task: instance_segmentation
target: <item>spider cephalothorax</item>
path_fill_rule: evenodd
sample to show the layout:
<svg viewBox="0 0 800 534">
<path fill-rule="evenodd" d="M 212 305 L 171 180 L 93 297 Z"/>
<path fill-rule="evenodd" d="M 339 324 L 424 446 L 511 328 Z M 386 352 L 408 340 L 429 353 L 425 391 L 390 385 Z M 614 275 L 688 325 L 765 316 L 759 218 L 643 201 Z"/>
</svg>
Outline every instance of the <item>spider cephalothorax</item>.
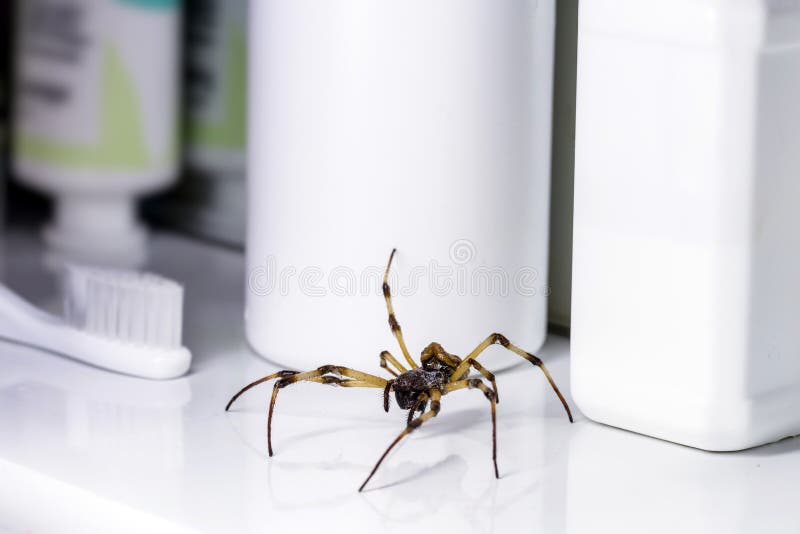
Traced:
<svg viewBox="0 0 800 534">
<path fill-rule="evenodd" d="M 572 417 L 569 407 L 543 363 L 540 359 L 514 345 L 503 334 L 491 334 L 464 358 L 449 353 L 438 343 L 432 342 L 421 352 L 419 365 L 410 355 L 394 312 L 388 278 L 395 251 L 393 249 L 384 275 L 383 292 L 389 316 L 389 325 L 409 367 L 402 364 L 388 350 L 380 353 L 380 365 L 395 378 L 387 379 L 341 366 L 325 365 L 308 372 L 284 370 L 259 379 L 246 386 L 233 396 L 226 407 L 226 412 L 239 396 L 256 385 L 276 379 L 269 407 L 267 428 L 269 457 L 273 455 L 271 432 L 272 415 L 279 390 L 300 381 L 305 381 L 349 387 L 383 388 L 383 403 L 385 411 L 389 411 L 389 394 L 394 391 L 396 400 L 401 409 L 409 410 L 407 426 L 394 440 L 379 459 L 370 474 L 358 490 L 362 491 L 393 447 L 414 430 L 439 413 L 441 396 L 462 389 L 479 389 L 490 403 L 492 424 L 493 460 L 495 476 L 499 478 L 496 457 L 496 427 L 495 406 L 499 401 L 494 375 L 475 360 L 485 349 L 495 344 L 499 344 L 540 368 L 563 405 L 571 423 Z M 477 371 L 483 378 L 469 378 L 470 369 Z M 483 379 L 489 382 L 492 387 L 487 386 Z"/>
<path fill-rule="evenodd" d="M 398 404 L 401 409 L 410 409 L 415 406 L 420 396 L 434 387 L 441 391 L 450 379 L 453 373 L 462 360 L 458 357 L 445 351 L 439 343 L 433 342 L 424 349 L 421 354 L 421 367 L 414 368 L 401 374 L 394 380 L 392 387 Z M 381 365 L 386 368 L 388 352 L 381 353 Z"/>
<path fill-rule="evenodd" d="M 422 368 L 416 368 L 401 374 L 394 381 L 392 387 L 397 403 L 401 409 L 411 409 L 415 405 L 422 394 L 434 388 L 441 389 L 444 385 L 447 379 L 445 374 L 439 370 L 429 370 Z"/>
</svg>

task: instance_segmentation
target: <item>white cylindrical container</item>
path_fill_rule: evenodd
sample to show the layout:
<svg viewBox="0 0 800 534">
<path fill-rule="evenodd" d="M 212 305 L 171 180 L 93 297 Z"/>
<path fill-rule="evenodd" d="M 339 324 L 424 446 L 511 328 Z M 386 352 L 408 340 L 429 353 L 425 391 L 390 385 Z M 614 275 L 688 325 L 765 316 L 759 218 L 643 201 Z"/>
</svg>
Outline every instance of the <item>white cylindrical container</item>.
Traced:
<svg viewBox="0 0 800 534">
<path fill-rule="evenodd" d="M 56 197 L 55 220 L 45 234 L 50 245 L 74 257 L 101 261 L 119 255 L 142 255 L 145 235 L 135 216 L 135 197 L 166 186 L 177 177 L 177 111 L 179 19 L 178 0 L 26 0 L 20 3 L 15 85 L 14 170 L 22 182 Z"/>
<path fill-rule="evenodd" d="M 251 4 L 248 271 L 246 322 L 248 340 L 259 353 L 286 366 L 301 369 L 327 363 L 340 363 L 376 371 L 379 353 L 386 348 L 403 360 L 389 329 L 380 281 L 392 247 L 399 248 L 391 277 L 397 315 L 414 358 L 429 341 L 439 341 L 451 352 L 464 355 L 493 331 L 501 332 L 529 351 L 537 350 L 546 336 L 547 254 L 553 56 L 554 0 L 260 0 Z M 519 361 L 496 352 L 488 360 Z"/>
<path fill-rule="evenodd" d="M 796 0 L 582 0 L 580 6 L 572 336 L 572 393 L 583 413 L 597 421 L 707 450 L 740 450 L 800 433 L 800 281 L 800 233 L 800 149 L 800 3 Z"/>
</svg>

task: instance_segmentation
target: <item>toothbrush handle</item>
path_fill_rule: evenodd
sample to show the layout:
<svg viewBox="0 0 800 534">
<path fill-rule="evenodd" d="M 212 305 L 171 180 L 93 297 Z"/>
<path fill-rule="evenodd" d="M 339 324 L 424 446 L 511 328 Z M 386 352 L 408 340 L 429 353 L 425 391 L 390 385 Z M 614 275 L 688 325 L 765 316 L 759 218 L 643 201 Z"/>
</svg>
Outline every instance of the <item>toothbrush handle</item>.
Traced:
<svg viewBox="0 0 800 534">
<path fill-rule="evenodd" d="M 93 335 L 70 327 L 59 318 L 40 310 L 0 283 L 0 338 L 28 345 L 107 369 L 131 375 L 153 379 L 165 379 L 176 378 L 188 372 L 191 360 L 191 354 L 185 347 L 169 350 L 156 350 Z"/>
<path fill-rule="evenodd" d="M 56 317 L 37 308 L 4 285 L 0 284 L 0 338 L 38 345 L 37 338 L 43 337 L 41 329 L 61 324 L 60 320 Z"/>
</svg>

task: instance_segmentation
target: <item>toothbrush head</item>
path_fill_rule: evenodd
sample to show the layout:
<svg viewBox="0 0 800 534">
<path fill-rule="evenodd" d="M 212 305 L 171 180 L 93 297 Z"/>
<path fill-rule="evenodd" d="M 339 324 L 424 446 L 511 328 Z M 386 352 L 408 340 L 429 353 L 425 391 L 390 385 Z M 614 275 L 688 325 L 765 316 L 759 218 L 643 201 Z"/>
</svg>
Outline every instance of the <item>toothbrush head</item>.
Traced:
<svg viewBox="0 0 800 534">
<path fill-rule="evenodd" d="M 175 281 L 154 274 L 110 269 L 90 268 L 75 265 L 67 267 L 64 278 L 64 320 L 73 327 L 84 332 L 128 344 L 144 346 L 157 349 L 174 350 L 181 348 L 183 311 L 183 287 Z"/>
</svg>

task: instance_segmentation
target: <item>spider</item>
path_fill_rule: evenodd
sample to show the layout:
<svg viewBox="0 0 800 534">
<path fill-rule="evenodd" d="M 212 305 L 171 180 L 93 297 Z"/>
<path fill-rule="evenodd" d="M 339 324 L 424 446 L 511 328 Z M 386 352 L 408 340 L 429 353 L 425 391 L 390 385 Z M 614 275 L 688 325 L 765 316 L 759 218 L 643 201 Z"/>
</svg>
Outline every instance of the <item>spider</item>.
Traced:
<svg viewBox="0 0 800 534">
<path fill-rule="evenodd" d="M 492 426 L 492 455 L 495 477 L 499 478 L 497 463 L 496 408 L 499 399 L 495 376 L 475 360 L 483 351 L 494 344 L 498 344 L 520 356 L 541 370 L 566 410 L 569 421 L 573 422 L 572 414 L 567 403 L 541 359 L 512 344 L 504 335 L 497 333 L 491 334 L 463 359 L 446 351 L 438 342 L 431 342 L 421 353 L 419 366 L 410 355 L 394 312 L 388 278 L 396 248 L 391 252 L 384 276 L 382 287 L 388 313 L 389 326 L 409 367 L 399 361 L 388 351 L 380 352 L 380 366 L 394 376 L 390 380 L 338 365 L 324 365 L 312 371 L 304 372 L 284 370 L 268 375 L 249 384 L 236 393 L 226 405 L 226 412 L 243 393 L 260 384 L 276 379 L 268 411 L 267 436 L 269 457 L 273 456 L 271 424 L 278 392 L 287 386 L 303 381 L 346 387 L 374 388 L 383 390 L 383 408 L 388 413 L 390 404 L 390 393 L 394 391 L 396 401 L 400 408 L 408 411 L 407 426 L 391 443 L 378 460 L 358 491 L 362 492 L 391 450 L 404 438 L 439 413 L 441 396 L 463 389 L 479 389 L 490 403 Z M 491 388 L 480 378 L 468 376 L 472 367 L 490 384 Z"/>
</svg>

